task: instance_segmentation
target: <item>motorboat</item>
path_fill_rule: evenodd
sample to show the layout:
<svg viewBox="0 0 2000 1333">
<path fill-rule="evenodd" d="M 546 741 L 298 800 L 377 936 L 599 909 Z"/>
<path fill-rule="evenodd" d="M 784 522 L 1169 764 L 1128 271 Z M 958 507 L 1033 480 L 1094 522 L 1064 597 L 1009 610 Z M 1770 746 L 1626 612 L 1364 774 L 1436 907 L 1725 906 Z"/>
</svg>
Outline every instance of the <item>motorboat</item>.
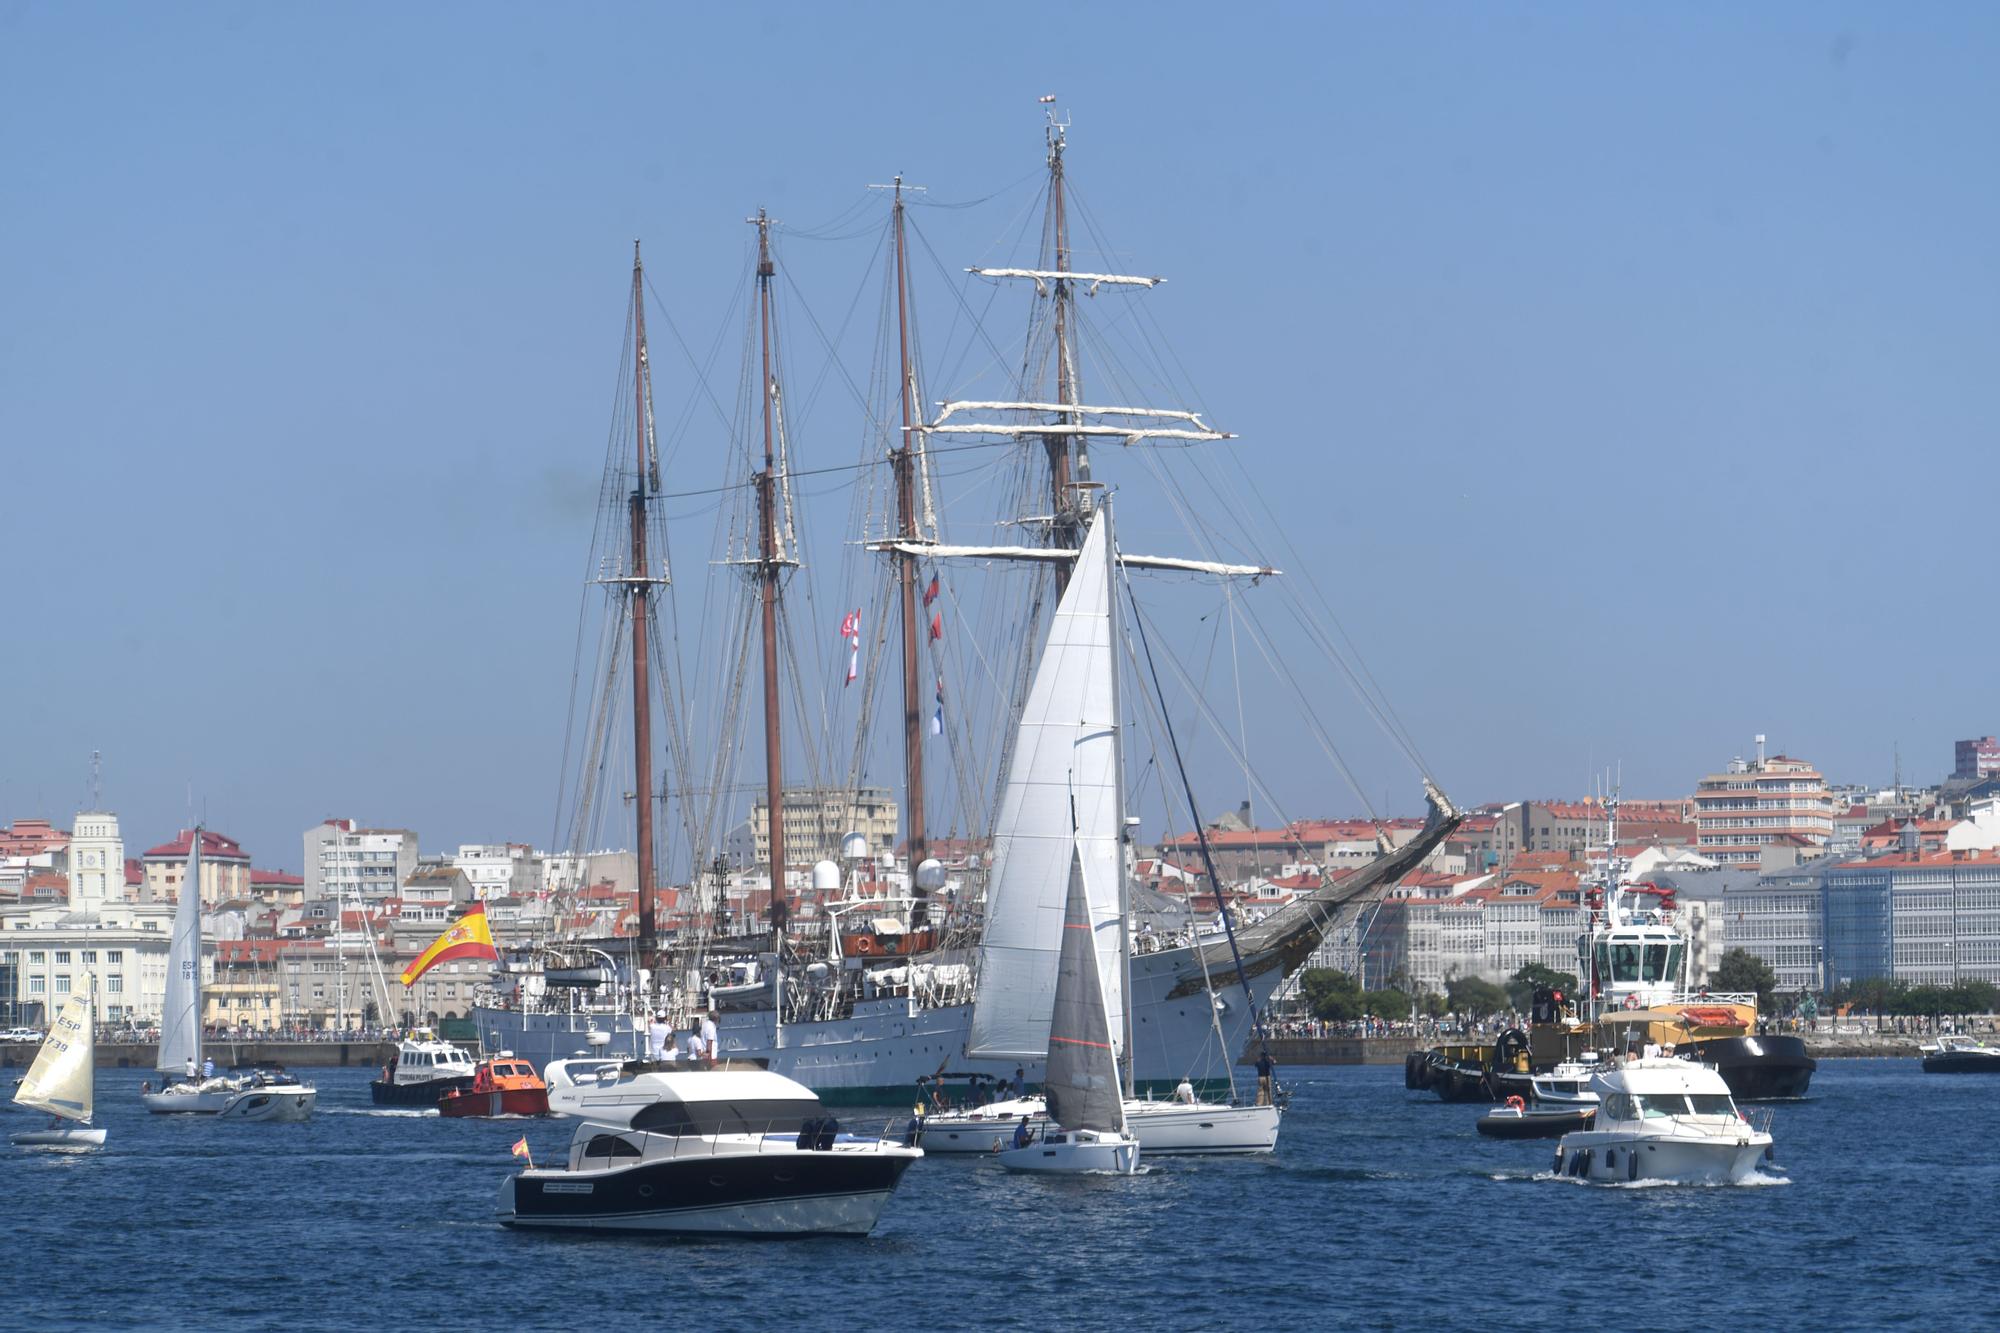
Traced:
<svg viewBox="0 0 2000 1333">
<path fill-rule="evenodd" d="M 1943 1035 L 1934 1043 L 1926 1043 L 1919 1048 L 1923 1054 L 1922 1067 L 1926 1073 L 2000 1073 L 2000 1049 L 1973 1038 L 1960 1035 Z"/>
<path fill-rule="evenodd" d="M 562 1167 L 528 1167 L 503 1181 L 496 1206 L 501 1223 L 513 1227 L 689 1234 L 784 1236 L 869 1233 L 907 1168 L 924 1154 L 901 1140 L 843 1132 L 809 1087 L 761 1068 L 689 1068 L 625 1072 L 624 1091 L 650 1095 L 596 1106 L 577 1125 Z"/>
<path fill-rule="evenodd" d="M 441 1095 L 437 1104 L 440 1114 L 447 1117 L 541 1116 L 551 1113 L 548 1086 L 529 1063 L 504 1051 L 500 1056 L 480 1062 L 469 1087 L 450 1090 Z"/>
<path fill-rule="evenodd" d="M 1545 1107 L 1532 1105 L 1519 1096 L 1510 1096 L 1505 1103 L 1482 1115 L 1475 1123 L 1476 1131 L 1483 1136 L 1511 1140 L 1558 1138 L 1566 1134 L 1591 1128 L 1597 1113 L 1596 1105 L 1557 1105 Z"/>
<path fill-rule="evenodd" d="M 14 1103 L 50 1114 L 48 1127 L 10 1133 L 10 1142 L 21 1147 L 90 1148 L 102 1147 L 107 1139 L 106 1127 L 93 1125 L 95 1060 L 93 978 L 85 973 L 79 990 L 65 1003 L 30 1068 L 12 1093 Z"/>
<path fill-rule="evenodd" d="M 1553 1168 L 1558 1174 L 1595 1183 L 1662 1181 L 1689 1184 L 1734 1184 L 1753 1178 L 1772 1147 L 1768 1111 L 1761 1113 L 1763 1124 L 1753 1124 L 1737 1106 L 1719 1072 L 1684 1059 L 1654 1056 L 1617 1063 L 1592 1080 L 1601 1105 L 1590 1128 L 1563 1135 L 1557 1146 Z"/>
<path fill-rule="evenodd" d="M 1026 1119 L 1019 1121 L 1010 1145 L 995 1155 L 1002 1167 L 1015 1172 L 1136 1174 L 1141 1152 L 1140 1142 L 1128 1126 L 1099 971 L 1080 852 L 1073 844 L 1068 889 L 1049 1032 L 1045 1084 L 1047 1120 L 1038 1128 Z M 1102 554 L 1102 517 L 1093 524 L 1079 568 L 1088 568 L 1088 552 L 1094 547 Z"/>
<path fill-rule="evenodd" d="M 763 1070 L 763 1064 L 754 1061 L 724 1060 L 709 1066 L 676 1057 L 667 1059 L 651 1060 L 597 1056 L 577 1056 L 548 1062 L 543 1071 L 550 1113 L 561 1116 L 592 1119 L 626 1116 L 657 1099 L 661 1087 L 653 1076 L 688 1072 L 739 1071 Z"/>
<path fill-rule="evenodd" d="M 1123 1103 L 1128 1127 L 1147 1155 L 1247 1155 L 1274 1152 L 1282 1113 L 1277 1105 L 1237 1105 L 1215 1102 L 1126 1098 Z M 1008 1147 L 1022 1116 L 1028 1117 L 1032 1128 L 1047 1124 L 1046 1100 L 1038 1095 L 1004 1100 L 958 1112 L 926 1116 L 921 1119 L 920 1141 L 927 1153 L 991 1153 Z"/>
<path fill-rule="evenodd" d="M 191 1114 L 246 1121 L 302 1121 L 308 1119 L 316 1104 L 316 1087 L 282 1071 L 255 1070 L 243 1074 L 215 1075 L 169 1083 L 157 1090 L 142 1091 L 141 1100 L 146 1109 L 157 1114 Z"/>
<path fill-rule="evenodd" d="M 437 1039 L 429 1030 L 420 1030 L 401 1040 L 390 1063 L 383 1068 L 381 1077 L 370 1082 L 371 1100 L 377 1106 L 435 1107 L 446 1092 L 470 1087 L 476 1074 L 476 1061 L 469 1053 L 454 1044 Z"/>
</svg>

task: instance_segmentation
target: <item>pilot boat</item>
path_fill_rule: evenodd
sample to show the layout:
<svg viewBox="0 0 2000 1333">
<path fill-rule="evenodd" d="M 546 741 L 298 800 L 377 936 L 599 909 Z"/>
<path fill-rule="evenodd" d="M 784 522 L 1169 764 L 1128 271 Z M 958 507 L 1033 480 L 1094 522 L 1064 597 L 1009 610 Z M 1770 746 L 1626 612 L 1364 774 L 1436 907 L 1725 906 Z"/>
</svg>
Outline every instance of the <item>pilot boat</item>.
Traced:
<svg viewBox="0 0 2000 1333">
<path fill-rule="evenodd" d="M 869 1233 L 906 1170 L 923 1152 L 898 1140 L 843 1133 L 809 1088 L 781 1075 L 754 1068 L 622 1070 L 622 1096 L 594 1104 L 576 1126 L 564 1165 L 521 1170 L 503 1181 L 496 1206 L 499 1220 L 509 1227 L 660 1233 L 783 1236 Z"/>
<path fill-rule="evenodd" d="M 432 1108 L 446 1092 L 471 1086 L 476 1071 L 473 1057 L 456 1045 L 436 1039 L 428 1030 L 421 1030 L 399 1042 L 395 1056 L 370 1085 L 372 1104 Z"/>
<path fill-rule="evenodd" d="M 510 1052 L 502 1052 L 500 1056 L 480 1062 L 468 1087 L 447 1089 L 438 1099 L 437 1109 L 445 1117 L 543 1116 L 551 1113 L 548 1086 L 528 1061 L 516 1057 Z"/>
<path fill-rule="evenodd" d="M 1762 1113 L 1763 1124 L 1753 1124 L 1738 1108 L 1719 1072 L 1685 1059 L 1654 1057 L 1618 1063 L 1592 1080 L 1601 1104 L 1591 1128 L 1563 1135 L 1558 1144 L 1553 1167 L 1558 1174 L 1595 1183 L 1662 1181 L 1687 1184 L 1733 1184 L 1752 1179 L 1772 1148 L 1768 1111 Z"/>
</svg>

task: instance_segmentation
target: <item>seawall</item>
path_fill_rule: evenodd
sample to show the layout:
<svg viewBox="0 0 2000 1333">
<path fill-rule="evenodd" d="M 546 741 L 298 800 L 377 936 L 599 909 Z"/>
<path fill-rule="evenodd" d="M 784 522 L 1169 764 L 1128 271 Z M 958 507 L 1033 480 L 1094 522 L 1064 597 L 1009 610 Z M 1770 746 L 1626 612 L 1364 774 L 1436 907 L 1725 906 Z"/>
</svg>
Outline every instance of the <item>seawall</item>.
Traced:
<svg viewBox="0 0 2000 1333">
<path fill-rule="evenodd" d="M 242 1042 L 212 1041 L 205 1044 L 205 1051 L 219 1066 L 252 1065 L 300 1068 L 358 1066 L 380 1068 L 395 1054 L 394 1042 Z M 157 1049 L 154 1044 L 102 1043 L 95 1048 L 97 1068 L 154 1069 Z M 11 1043 L 0 1047 L 0 1068 L 26 1068 L 33 1060 L 39 1046 L 29 1043 Z"/>
</svg>

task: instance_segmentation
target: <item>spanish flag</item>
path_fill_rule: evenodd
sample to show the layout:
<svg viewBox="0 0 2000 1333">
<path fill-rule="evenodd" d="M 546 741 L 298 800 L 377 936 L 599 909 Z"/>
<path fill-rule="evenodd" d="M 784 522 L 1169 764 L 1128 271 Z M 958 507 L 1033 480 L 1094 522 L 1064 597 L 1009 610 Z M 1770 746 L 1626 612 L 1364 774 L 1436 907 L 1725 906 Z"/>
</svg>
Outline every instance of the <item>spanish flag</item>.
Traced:
<svg viewBox="0 0 2000 1333">
<path fill-rule="evenodd" d="M 498 955 L 488 927 L 483 902 L 475 904 L 443 933 L 401 973 L 401 984 L 408 988 L 438 963 L 464 958 L 497 959 Z"/>
</svg>

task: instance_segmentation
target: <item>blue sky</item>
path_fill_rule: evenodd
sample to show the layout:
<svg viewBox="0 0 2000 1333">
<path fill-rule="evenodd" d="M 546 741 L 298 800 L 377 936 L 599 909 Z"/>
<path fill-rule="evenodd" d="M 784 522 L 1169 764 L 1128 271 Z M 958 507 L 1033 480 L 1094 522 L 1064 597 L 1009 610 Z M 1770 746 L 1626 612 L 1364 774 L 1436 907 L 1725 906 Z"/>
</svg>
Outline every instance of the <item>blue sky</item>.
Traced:
<svg viewBox="0 0 2000 1333">
<path fill-rule="evenodd" d="M 713 339 L 742 281 L 745 215 L 761 205 L 804 232 L 900 169 L 943 201 L 994 200 L 920 218 L 945 264 L 971 262 L 1013 222 L 1040 161 L 1037 94 L 1056 91 L 1071 116 L 1074 178 L 1126 264 L 1172 278 L 1151 308 L 1438 773 L 1462 800 L 1578 792 L 1610 762 L 1633 794 L 1680 794 L 1762 732 L 1846 781 L 1938 776 L 1955 737 L 1995 731 L 1995 628 L 1980 572 L 1992 511 L 2000 201 L 1991 169 L 2000 15 L 1977 6 L 1071 6 L 1058 41 L 1002 12 L 943 6 L 64 6 L 0 3 L 0 560 L 9 588 L 0 818 L 75 810 L 96 748 L 134 845 L 165 839 L 194 802 L 265 864 L 297 869 L 300 831 L 327 814 L 418 828 L 427 849 L 503 838 L 549 841 L 579 580 L 609 414 L 632 237 L 692 342 Z M 815 313 L 844 310 L 870 258 L 870 240 L 790 247 Z M 1290 814 L 1351 812 L 1320 765 L 1277 752 L 1265 765 Z M 1359 740 L 1363 765 L 1397 809 L 1415 809 L 1408 778 Z M 847 460 L 859 431 L 828 392 L 810 422 Z M 693 387 L 680 362 L 660 380 L 662 418 L 677 419 Z M 705 517 L 677 538 L 677 560 L 704 560 Z"/>
</svg>

